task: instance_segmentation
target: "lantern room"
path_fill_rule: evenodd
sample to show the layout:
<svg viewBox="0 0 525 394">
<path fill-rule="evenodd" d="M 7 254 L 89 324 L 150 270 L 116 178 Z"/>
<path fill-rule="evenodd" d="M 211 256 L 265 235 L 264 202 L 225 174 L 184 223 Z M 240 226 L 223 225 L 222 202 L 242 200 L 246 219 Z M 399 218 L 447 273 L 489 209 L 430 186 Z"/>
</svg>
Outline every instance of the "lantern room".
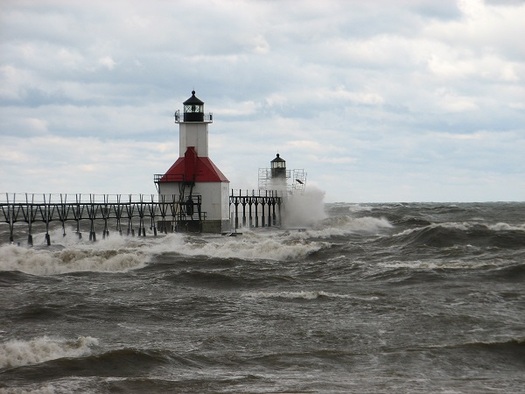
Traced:
<svg viewBox="0 0 525 394">
<path fill-rule="evenodd" d="M 276 156 L 271 162 L 271 177 L 274 178 L 282 178 L 286 179 L 286 161 L 280 157 L 279 153 L 278 152 Z"/>
<path fill-rule="evenodd" d="M 184 107 L 184 111 L 183 116 L 184 122 L 204 122 L 204 102 L 199 99 L 195 96 L 195 91 L 192 91 L 192 96 L 187 100 L 183 103 Z"/>
</svg>

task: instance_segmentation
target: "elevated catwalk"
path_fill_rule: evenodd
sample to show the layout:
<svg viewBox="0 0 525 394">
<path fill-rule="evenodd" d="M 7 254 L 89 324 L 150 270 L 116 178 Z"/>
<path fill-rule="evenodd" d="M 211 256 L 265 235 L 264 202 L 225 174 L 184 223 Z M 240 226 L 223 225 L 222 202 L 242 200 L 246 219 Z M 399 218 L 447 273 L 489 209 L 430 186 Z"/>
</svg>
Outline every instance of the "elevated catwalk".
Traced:
<svg viewBox="0 0 525 394">
<path fill-rule="evenodd" d="M 247 191 L 238 190 L 237 194 L 232 190 L 230 197 L 230 211 L 234 229 L 236 230 L 240 227 L 268 227 L 281 225 L 281 209 L 282 199 L 278 192 L 273 190 L 252 190 L 251 194 Z"/>
<path fill-rule="evenodd" d="M 49 246 L 51 242 L 50 231 L 60 225 L 64 236 L 72 226 L 78 237 L 82 239 L 82 232 L 89 233 L 89 241 L 96 241 L 98 231 L 104 238 L 110 234 L 110 227 L 120 234 L 135 236 L 135 230 L 138 230 L 138 236 L 144 236 L 148 233 L 157 236 L 158 232 L 165 233 L 177 231 L 184 232 L 200 232 L 203 223 L 206 219 L 207 213 L 202 211 L 201 196 L 195 195 L 189 200 L 182 202 L 174 195 L 169 198 L 165 196 L 150 195 L 80 194 L 0 194 L 0 222 L 8 224 L 8 242 L 15 243 L 15 235 L 26 234 L 28 245 L 33 245 L 33 235 L 34 231 L 45 232 L 45 241 Z M 266 227 L 280 225 L 282 198 L 274 191 L 243 191 L 232 192 L 229 198 L 231 225 L 232 231 L 241 227 Z"/>
</svg>

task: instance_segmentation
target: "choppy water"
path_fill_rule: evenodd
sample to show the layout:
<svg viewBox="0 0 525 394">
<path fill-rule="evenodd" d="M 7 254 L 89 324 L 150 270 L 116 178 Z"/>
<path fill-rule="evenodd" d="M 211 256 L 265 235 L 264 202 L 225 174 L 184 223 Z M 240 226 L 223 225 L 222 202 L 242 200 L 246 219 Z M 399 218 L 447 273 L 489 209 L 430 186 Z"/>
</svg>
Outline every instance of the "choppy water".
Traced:
<svg viewBox="0 0 525 394">
<path fill-rule="evenodd" d="M 342 203 L 326 205 L 328 217 L 309 230 L 247 231 L 238 237 L 170 235 L 156 238 L 131 238 L 114 235 L 95 243 L 81 242 L 74 236 L 51 235 L 60 245 L 27 247 L 0 245 L 0 392 L 68 393 L 73 392 L 122 393 L 169 392 L 200 393 L 348 392 L 364 393 L 525 393 L 525 203 L 463 204 L 393 204 L 355 205 Z"/>
</svg>

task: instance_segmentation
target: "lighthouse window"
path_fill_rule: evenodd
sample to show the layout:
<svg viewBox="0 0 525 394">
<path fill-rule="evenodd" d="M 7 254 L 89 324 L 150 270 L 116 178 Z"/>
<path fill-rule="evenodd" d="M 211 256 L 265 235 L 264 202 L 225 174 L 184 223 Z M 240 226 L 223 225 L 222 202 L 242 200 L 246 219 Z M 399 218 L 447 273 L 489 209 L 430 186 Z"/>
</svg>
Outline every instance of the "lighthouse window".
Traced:
<svg viewBox="0 0 525 394">
<path fill-rule="evenodd" d="M 185 112 L 188 113 L 196 113 L 203 112 L 202 109 L 202 105 L 197 105 L 194 104 L 190 105 L 186 105 L 185 108 Z"/>
</svg>

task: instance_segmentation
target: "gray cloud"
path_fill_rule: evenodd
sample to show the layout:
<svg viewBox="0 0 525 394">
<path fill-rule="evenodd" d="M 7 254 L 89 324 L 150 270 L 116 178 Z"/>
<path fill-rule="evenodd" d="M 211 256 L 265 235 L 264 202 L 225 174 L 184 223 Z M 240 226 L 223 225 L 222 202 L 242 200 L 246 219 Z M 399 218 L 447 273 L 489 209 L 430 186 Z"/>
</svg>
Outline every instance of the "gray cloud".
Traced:
<svg viewBox="0 0 525 394">
<path fill-rule="evenodd" d="M 278 150 L 291 168 L 306 168 L 310 183 L 326 191 L 327 201 L 458 200 L 524 200 L 525 163 L 521 159 L 525 146 L 525 49 L 515 40 L 525 34 L 525 2 L 404 0 L 350 1 L 266 1 L 220 2 L 205 0 L 186 2 L 99 1 L 87 2 L 39 1 L 4 1 L 0 6 L 0 136 L 6 153 L 0 160 L 0 192 L 31 191 L 67 192 L 82 191 L 154 192 L 151 174 L 165 171 L 177 157 L 177 129 L 172 116 L 194 88 L 216 120 L 210 127 L 210 155 L 236 187 L 257 187 L 257 168 L 266 166 Z M 123 172 L 117 177 L 108 175 L 109 170 Z"/>
</svg>

